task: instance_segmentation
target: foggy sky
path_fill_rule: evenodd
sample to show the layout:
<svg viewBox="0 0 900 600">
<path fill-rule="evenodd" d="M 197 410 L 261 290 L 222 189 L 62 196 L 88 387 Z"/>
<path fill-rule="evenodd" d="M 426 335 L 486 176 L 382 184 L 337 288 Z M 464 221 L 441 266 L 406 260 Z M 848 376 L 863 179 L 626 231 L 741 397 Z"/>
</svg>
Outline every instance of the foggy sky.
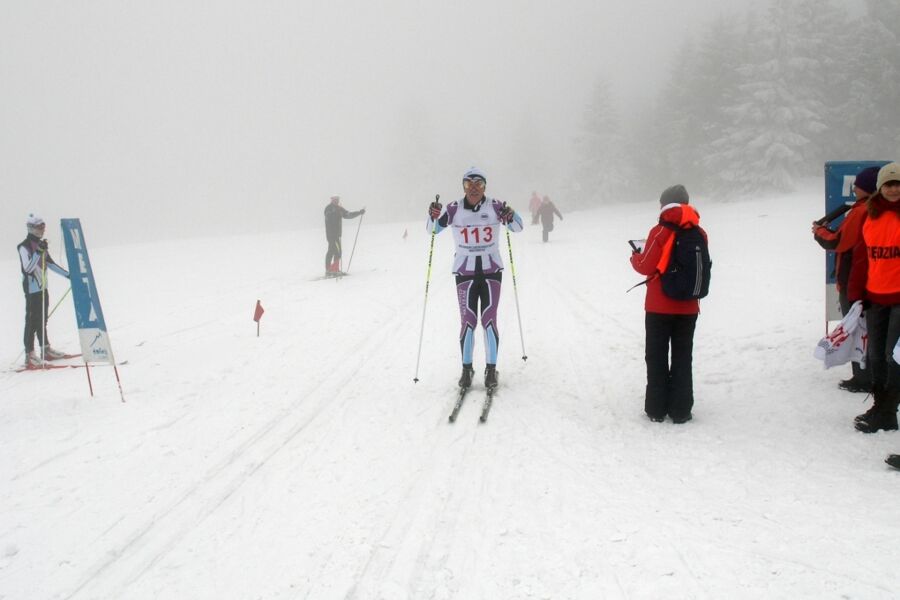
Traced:
<svg viewBox="0 0 900 600">
<path fill-rule="evenodd" d="M 58 218 L 80 216 L 89 244 L 321 226 L 321 211 L 331 194 L 340 194 L 349 210 L 368 207 L 367 220 L 394 221 L 398 209 L 418 203 L 424 207 L 436 192 L 446 199 L 459 198 L 461 173 L 474 164 L 488 172 L 488 194 L 523 207 L 532 188 L 553 195 L 568 174 L 569 148 L 590 90 L 599 76 L 609 80 L 622 107 L 631 111 L 651 99 L 684 37 L 698 32 L 700 25 L 747 3 L 739 0 L 529 2 L 457 0 L 430 7 L 412 0 L 291 2 L 275 1 L 42 1 L 5 3 L 0 24 L 0 199 L 0 236 L 9 253 L 25 235 L 25 216 L 34 210 L 48 221 L 48 238 L 59 243 Z"/>
</svg>

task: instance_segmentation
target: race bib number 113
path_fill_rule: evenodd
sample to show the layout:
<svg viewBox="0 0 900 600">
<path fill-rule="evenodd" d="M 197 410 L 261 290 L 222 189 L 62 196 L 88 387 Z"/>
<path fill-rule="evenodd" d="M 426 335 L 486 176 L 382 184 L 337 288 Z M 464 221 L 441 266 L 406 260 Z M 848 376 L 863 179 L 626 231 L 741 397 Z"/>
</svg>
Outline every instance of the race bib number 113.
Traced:
<svg viewBox="0 0 900 600">
<path fill-rule="evenodd" d="M 479 244 L 483 243 L 487 244 L 492 242 L 493 238 L 493 226 L 484 226 L 482 227 L 465 227 L 460 230 L 462 236 L 466 244 Z"/>
</svg>

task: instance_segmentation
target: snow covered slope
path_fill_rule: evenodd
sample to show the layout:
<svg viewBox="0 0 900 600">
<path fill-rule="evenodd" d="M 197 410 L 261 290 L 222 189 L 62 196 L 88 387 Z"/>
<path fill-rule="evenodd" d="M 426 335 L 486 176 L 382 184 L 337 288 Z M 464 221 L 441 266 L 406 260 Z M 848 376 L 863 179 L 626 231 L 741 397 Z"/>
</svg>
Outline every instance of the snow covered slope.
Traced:
<svg viewBox="0 0 900 600">
<path fill-rule="evenodd" d="M 881 463 L 885 453 L 900 451 L 900 434 L 857 434 L 851 418 L 865 409 L 864 398 L 835 388 L 850 369 L 824 371 L 811 352 L 823 332 L 822 252 L 810 237 L 809 223 L 823 211 L 820 192 L 731 204 L 696 203 L 710 237 L 714 274 L 695 337 L 695 420 L 683 426 L 651 423 L 643 417 L 643 288 L 624 294 L 640 278 L 629 267 L 627 239 L 643 237 L 657 217 L 653 202 L 565 215 L 545 245 L 536 226 L 512 237 L 527 361 L 523 363 L 511 278 L 507 270 L 501 305 L 500 386 L 488 424 L 476 423 L 483 392 L 476 386 L 455 425 L 447 423 L 459 370 L 458 329 L 448 232 L 437 237 L 418 385 L 413 383 L 429 242 L 422 222 L 362 227 L 349 278 L 318 281 L 326 249 L 322 230 L 94 249 L 91 258 L 117 358 L 127 402 L 122 404 L 110 368 L 93 369 L 96 396 L 90 399 L 83 368 L 0 376 L 0 598 L 516 599 L 521 598 L 896 598 L 900 590 L 900 475 Z M 15 260 L 0 261 L 4 363 L 12 364 L 20 345 L 23 306 Z M 50 322 L 53 345 L 77 352 L 73 310 L 68 299 Z M 259 339 L 251 318 L 257 298 L 266 309 Z M 52 302 L 65 291 L 67 282 L 51 274 Z M 476 373 L 480 385 L 484 347 L 478 335 Z M 346 222 L 344 241 L 349 248 L 357 221 Z"/>
</svg>

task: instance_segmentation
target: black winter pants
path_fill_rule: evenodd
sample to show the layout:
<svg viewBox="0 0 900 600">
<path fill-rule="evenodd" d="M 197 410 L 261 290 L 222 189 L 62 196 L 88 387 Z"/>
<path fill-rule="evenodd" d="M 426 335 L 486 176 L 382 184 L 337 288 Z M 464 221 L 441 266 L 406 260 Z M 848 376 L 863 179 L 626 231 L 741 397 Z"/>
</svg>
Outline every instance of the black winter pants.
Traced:
<svg viewBox="0 0 900 600">
<path fill-rule="evenodd" d="M 867 348 L 867 370 L 871 371 L 873 384 L 873 388 L 885 390 L 900 394 L 900 366 L 892 358 L 893 349 L 900 337 L 900 305 L 882 305 L 872 304 L 866 311 L 868 341 Z"/>
<path fill-rule="evenodd" d="M 49 340 L 47 336 L 46 326 L 48 314 L 49 300 L 49 294 L 37 292 L 25 295 L 26 305 L 24 336 L 24 345 L 26 353 L 34 351 L 35 347 L 35 338 L 37 337 L 39 344 L 49 345 Z M 43 311 L 42 308 L 42 297 L 43 299 Z"/>
<path fill-rule="evenodd" d="M 645 318 L 646 339 L 645 356 L 647 368 L 647 381 L 645 401 L 645 411 L 651 418 L 662 418 L 667 415 L 676 420 L 686 418 L 691 412 L 693 405 L 692 370 L 692 347 L 697 315 L 660 314 L 647 312 Z M 668 359 L 671 345 L 671 363 Z"/>
</svg>

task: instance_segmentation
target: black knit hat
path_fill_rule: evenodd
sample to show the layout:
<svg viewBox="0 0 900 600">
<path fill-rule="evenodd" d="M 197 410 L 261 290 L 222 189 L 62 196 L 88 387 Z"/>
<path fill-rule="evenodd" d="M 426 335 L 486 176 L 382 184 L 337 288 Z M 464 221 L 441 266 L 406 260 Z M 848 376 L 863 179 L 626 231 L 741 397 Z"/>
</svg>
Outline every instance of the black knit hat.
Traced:
<svg viewBox="0 0 900 600">
<path fill-rule="evenodd" d="M 676 185 L 672 186 L 663 191 L 660 197 L 660 205 L 662 206 L 673 203 L 684 204 L 689 204 L 689 195 L 685 187 L 680 184 Z"/>
<path fill-rule="evenodd" d="M 870 194 L 874 193 L 876 190 L 877 177 L 881 167 L 870 167 L 861 171 L 857 174 L 854 185 Z"/>
</svg>

